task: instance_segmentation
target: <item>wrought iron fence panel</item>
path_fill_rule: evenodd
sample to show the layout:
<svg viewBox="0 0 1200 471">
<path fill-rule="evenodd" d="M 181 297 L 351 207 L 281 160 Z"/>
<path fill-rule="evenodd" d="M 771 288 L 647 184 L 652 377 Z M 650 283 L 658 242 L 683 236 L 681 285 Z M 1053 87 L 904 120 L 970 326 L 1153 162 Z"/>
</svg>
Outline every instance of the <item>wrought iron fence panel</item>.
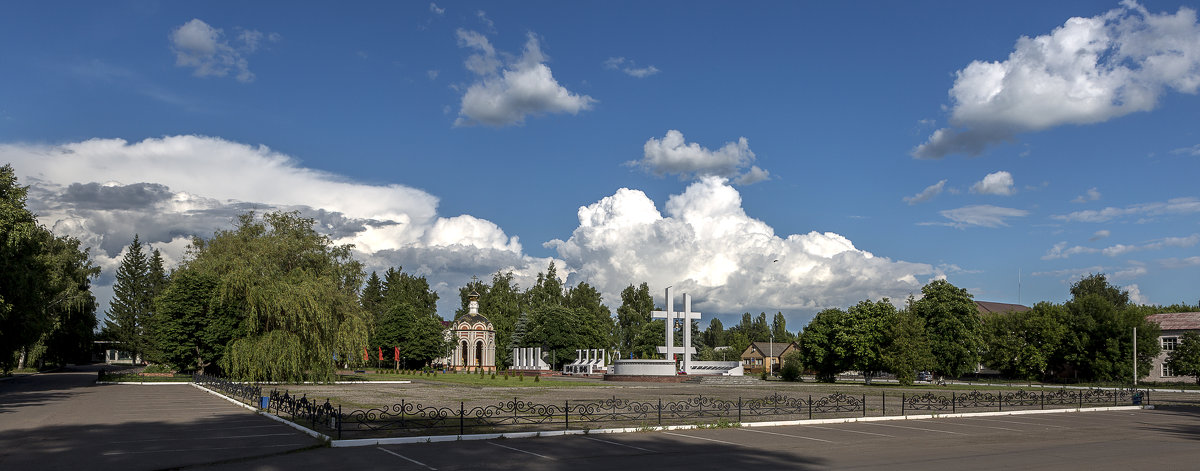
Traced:
<svg viewBox="0 0 1200 471">
<path fill-rule="evenodd" d="M 1054 405 L 1058 406 L 1069 405 L 1074 405 L 1080 403 L 1080 393 L 1074 390 L 1060 389 L 1055 391 L 1044 393 L 1044 400 L 1046 405 Z"/>
<path fill-rule="evenodd" d="M 1002 407 L 1025 407 L 1038 406 L 1042 404 L 1042 394 L 1024 390 L 1020 390 L 1014 393 L 1006 394 L 1000 393 Z"/>
<path fill-rule="evenodd" d="M 701 396 L 665 403 L 662 410 L 665 420 L 683 420 L 708 417 L 727 418 L 731 417 L 730 410 L 737 411 L 737 403 L 730 401 Z"/>
<path fill-rule="evenodd" d="M 925 394 L 908 396 L 902 396 L 903 404 L 903 410 L 926 411 L 942 411 L 953 410 L 954 406 L 954 399 L 950 396 L 940 395 L 936 395 L 930 392 Z"/>
<path fill-rule="evenodd" d="M 1131 392 L 1128 390 L 1115 390 L 1092 389 L 1083 392 L 1082 404 L 1108 404 L 1117 405 L 1123 402 L 1129 402 L 1131 399 Z"/>
<path fill-rule="evenodd" d="M 997 394 L 975 390 L 965 394 L 952 396 L 954 401 L 956 401 L 955 408 L 986 408 L 997 407 L 1000 403 Z"/>
<path fill-rule="evenodd" d="M 460 427 L 460 410 L 448 407 L 434 406 L 423 406 L 418 403 L 403 401 L 386 408 L 375 408 L 363 410 L 356 410 L 343 414 L 341 418 L 342 432 L 399 430 L 420 431 L 454 428 Z"/>
<path fill-rule="evenodd" d="M 794 398 L 777 394 L 761 398 L 747 400 L 743 405 L 743 410 L 744 414 L 751 417 L 762 416 L 777 416 L 804 415 L 808 413 L 811 399 L 799 398 Z"/>
<path fill-rule="evenodd" d="M 615 397 L 598 401 L 570 404 L 568 411 L 572 422 L 591 423 L 605 423 L 620 422 L 632 424 L 645 424 L 651 421 L 658 422 L 658 403 L 619 399 Z"/>
<path fill-rule="evenodd" d="M 813 413 L 832 413 L 865 412 L 865 403 L 861 397 L 847 395 L 840 393 L 834 393 L 811 401 L 811 406 Z"/>
<path fill-rule="evenodd" d="M 529 425 L 553 423 L 557 417 L 564 417 L 564 409 L 554 404 L 543 404 L 519 400 L 514 397 L 514 400 L 493 405 L 474 407 L 465 412 L 465 417 L 470 420 L 469 425 L 499 426 L 510 425 Z"/>
</svg>

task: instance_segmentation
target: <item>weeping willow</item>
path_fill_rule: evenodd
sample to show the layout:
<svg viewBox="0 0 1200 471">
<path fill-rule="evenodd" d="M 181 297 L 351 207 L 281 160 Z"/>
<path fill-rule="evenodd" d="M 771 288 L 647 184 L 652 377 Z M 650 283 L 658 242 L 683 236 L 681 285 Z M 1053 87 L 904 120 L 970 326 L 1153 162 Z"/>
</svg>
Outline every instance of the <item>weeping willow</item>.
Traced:
<svg viewBox="0 0 1200 471">
<path fill-rule="evenodd" d="M 239 334 L 227 347 L 220 367 L 235 379 L 251 381 L 328 381 L 334 378 L 337 358 L 345 359 L 366 344 L 368 333 L 368 317 L 357 301 L 356 290 L 365 277 L 361 264 L 351 258 L 351 245 L 333 245 L 330 240 L 313 229 L 315 220 L 301 217 L 295 212 L 274 212 L 257 219 L 252 213 L 241 216 L 235 230 L 217 232 L 211 240 L 196 239 L 193 243 L 189 268 L 211 272 L 219 279 L 214 301 L 241 314 Z"/>
</svg>

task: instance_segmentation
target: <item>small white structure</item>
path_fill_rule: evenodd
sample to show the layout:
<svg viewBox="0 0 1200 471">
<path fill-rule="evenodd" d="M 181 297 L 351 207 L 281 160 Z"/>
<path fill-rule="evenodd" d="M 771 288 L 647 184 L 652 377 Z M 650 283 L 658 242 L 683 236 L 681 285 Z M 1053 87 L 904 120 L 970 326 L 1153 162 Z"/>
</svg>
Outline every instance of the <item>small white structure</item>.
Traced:
<svg viewBox="0 0 1200 471">
<path fill-rule="evenodd" d="M 512 352 L 512 358 L 513 364 L 510 369 L 514 370 L 537 371 L 550 371 L 550 366 L 543 360 L 541 348 L 514 348 Z"/>
<path fill-rule="evenodd" d="M 450 356 L 440 360 L 442 364 L 455 371 L 470 371 L 474 370 L 495 371 L 495 350 L 496 346 L 494 326 L 486 317 L 479 313 L 479 293 L 472 291 L 469 295 L 468 312 L 453 321 L 450 327 L 444 334 L 456 346 Z"/>
<path fill-rule="evenodd" d="M 599 374 L 608 372 L 608 364 L 605 349 L 586 349 L 582 350 L 577 350 L 577 357 L 576 361 L 563 367 L 563 374 Z"/>
</svg>

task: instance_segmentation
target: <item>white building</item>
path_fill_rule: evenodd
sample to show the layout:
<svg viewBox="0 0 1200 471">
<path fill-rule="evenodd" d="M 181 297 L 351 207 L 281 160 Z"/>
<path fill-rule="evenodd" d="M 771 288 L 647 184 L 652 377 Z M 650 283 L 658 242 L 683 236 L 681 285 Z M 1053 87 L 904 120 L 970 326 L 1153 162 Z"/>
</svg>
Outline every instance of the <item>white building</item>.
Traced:
<svg viewBox="0 0 1200 471">
<path fill-rule="evenodd" d="M 1170 370 L 1165 363 L 1168 356 L 1180 342 L 1184 333 L 1189 331 L 1200 333 L 1200 312 L 1186 312 L 1184 313 L 1166 313 L 1150 315 L 1147 319 L 1158 324 L 1161 330 L 1159 339 L 1162 350 L 1154 360 L 1151 372 L 1143 380 L 1153 382 L 1188 382 L 1195 383 L 1198 378 L 1191 376 L 1181 376 Z"/>
<path fill-rule="evenodd" d="M 473 291 L 469 294 L 468 312 L 453 321 L 445 333 L 448 338 L 453 340 L 455 344 L 453 352 L 448 358 L 444 358 L 440 361 L 451 370 L 460 371 L 473 371 L 479 369 L 487 371 L 496 371 L 496 358 L 495 353 L 496 343 L 494 326 L 487 318 L 478 312 L 479 306 L 478 302 L 479 294 Z"/>
</svg>

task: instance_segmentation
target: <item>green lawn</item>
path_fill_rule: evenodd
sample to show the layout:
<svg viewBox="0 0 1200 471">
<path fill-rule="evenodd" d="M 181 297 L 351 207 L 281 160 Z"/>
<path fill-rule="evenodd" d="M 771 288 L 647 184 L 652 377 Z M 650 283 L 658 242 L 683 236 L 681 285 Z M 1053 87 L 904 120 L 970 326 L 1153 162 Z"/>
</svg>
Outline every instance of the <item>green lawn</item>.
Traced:
<svg viewBox="0 0 1200 471">
<path fill-rule="evenodd" d="M 503 374 L 498 374 L 493 378 L 491 374 L 482 375 L 472 374 L 439 373 L 428 375 L 422 374 L 386 373 L 372 373 L 368 374 L 339 375 L 338 381 L 385 381 L 408 380 L 445 383 L 449 384 L 492 387 L 543 387 L 558 388 L 581 387 L 596 387 L 595 383 L 575 381 L 565 381 L 545 378 L 537 379 L 533 377 L 510 376 L 506 378 Z"/>
</svg>

